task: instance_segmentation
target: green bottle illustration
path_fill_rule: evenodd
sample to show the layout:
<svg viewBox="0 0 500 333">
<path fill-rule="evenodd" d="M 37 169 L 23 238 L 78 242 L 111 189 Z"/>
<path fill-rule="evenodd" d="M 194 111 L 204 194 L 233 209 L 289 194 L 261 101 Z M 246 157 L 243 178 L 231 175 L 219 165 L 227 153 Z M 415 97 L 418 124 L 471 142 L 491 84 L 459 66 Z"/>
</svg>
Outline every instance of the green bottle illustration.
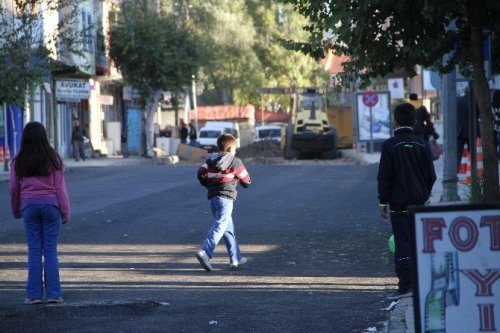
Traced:
<svg viewBox="0 0 500 333">
<path fill-rule="evenodd" d="M 436 255 L 431 255 L 431 277 L 432 275 L 431 287 L 426 297 L 425 308 L 425 333 L 446 333 L 446 306 L 459 305 L 459 289 L 458 266 L 458 254 L 455 252 L 445 252 L 443 260 L 437 260 Z"/>
</svg>

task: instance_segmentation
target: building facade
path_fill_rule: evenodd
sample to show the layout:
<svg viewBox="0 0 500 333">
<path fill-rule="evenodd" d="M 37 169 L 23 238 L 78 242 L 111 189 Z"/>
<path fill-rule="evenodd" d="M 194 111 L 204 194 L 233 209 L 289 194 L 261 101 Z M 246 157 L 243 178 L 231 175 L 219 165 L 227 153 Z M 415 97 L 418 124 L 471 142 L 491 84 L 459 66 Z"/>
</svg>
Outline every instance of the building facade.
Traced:
<svg viewBox="0 0 500 333">
<path fill-rule="evenodd" d="M 43 78 L 43 82 L 37 86 L 28 94 L 24 105 L 3 105 L 0 117 L 0 146 L 10 149 L 11 156 L 18 152 L 23 125 L 30 121 L 39 121 L 46 127 L 50 142 L 63 158 L 72 157 L 71 140 L 72 121 L 77 120 L 84 126 L 90 141 L 86 150 L 89 155 L 103 155 L 120 153 L 123 122 L 122 78 L 110 64 L 109 57 L 109 43 L 107 39 L 109 28 L 109 18 L 119 5 L 118 0 L 87 0 L 75 2 L 76 7 L 59 7 L 56 11 L 48 7 L 55 1 L 30 1 L 34 4 L 27 9 L 37 16 L 36 28 L 39 38 L 51 52 L 51 59 L 56 66 Z M 4 10 L 2 20 L 8 19 L 8 14 L 16 19 L 17 12 L 21 10 L 16 2 L 9 0 L 0 0 L 0 4 Z M 78 53 L 70 52 L 68 45 L 55 42 L 70 30 L 74 33 L 73 48 L 77 49 Z M 65 20 L 70 23 L 61 31 L 61 23 Z M 117 145 L 109 138 L 110 134 L 117 141 Z"/>
</svg>

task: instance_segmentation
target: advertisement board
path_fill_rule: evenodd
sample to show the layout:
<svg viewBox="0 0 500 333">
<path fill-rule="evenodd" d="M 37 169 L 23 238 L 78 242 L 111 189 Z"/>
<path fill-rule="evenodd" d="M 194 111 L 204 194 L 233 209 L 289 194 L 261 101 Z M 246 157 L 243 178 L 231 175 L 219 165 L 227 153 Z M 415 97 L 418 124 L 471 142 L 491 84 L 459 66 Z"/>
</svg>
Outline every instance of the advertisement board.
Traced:
<svg viewBox="0 0 500 333">
<path fill-rule="evenodd" d="M 412 209 L 413 219 L 413 255 L 415 328 L 416 332 L 498 332 L 497 328 L 500 323 L 500 204 L 486 204 L 482 205 L 463 205 L 420 207 Z"/>
<path fill-rule="evenodd" d="M 390 96 L 389 92 L 376 92 L 368 91 L 363 93 L 357 93 L 356 97 L 357 115 L 357 127 L 358 141 L 369 141 L 372 139 L 375 141 L 383 141 L 391 137 L 391 127 Z"/>
</svg>

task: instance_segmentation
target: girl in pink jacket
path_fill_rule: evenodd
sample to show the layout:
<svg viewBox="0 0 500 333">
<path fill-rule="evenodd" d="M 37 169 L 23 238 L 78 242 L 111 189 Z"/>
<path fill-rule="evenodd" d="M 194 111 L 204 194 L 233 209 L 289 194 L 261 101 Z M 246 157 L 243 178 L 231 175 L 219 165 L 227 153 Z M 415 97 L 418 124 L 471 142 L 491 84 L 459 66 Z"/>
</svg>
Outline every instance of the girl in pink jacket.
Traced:
<svg viewBox="0 0 500 333">
<path fill-rule="evenodd" d="M 23 218 L 28 248 L 28 277 L 25 304 L 37 304 L 42 303 L 45 288 L 46 303 L 62 303 L 57 246 L 60 223 L 67 224 L 70 214 L 70 205 L 64 177 L 62 160 L 56 151 L 50 146 L 44 126 L 38 122 L 30 122 L 24 127 L 20 150 L 11 163 L 10 174 L 10 188 L 12 212 L 15 218 Z M 45 261 L 42 265 L 42 256 Z"/>
</svg>

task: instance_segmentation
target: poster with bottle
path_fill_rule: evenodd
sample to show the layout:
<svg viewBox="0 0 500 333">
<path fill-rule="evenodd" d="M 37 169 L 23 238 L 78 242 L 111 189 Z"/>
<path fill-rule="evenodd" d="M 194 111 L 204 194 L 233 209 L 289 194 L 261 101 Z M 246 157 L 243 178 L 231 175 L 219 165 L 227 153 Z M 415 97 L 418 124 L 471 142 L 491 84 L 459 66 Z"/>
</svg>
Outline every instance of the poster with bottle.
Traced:
<svg viewBox="0 0 500 333">
<path fill-rule="evenodd" d="M 500 324 L 500 204 L 485 204 L 481 205 L 461 205 L 413 207 L 411 211 L 413 218 L 413 249 L 415 330 L 422 333 L 473 332 L 499 332 Z"/>
</svg>

